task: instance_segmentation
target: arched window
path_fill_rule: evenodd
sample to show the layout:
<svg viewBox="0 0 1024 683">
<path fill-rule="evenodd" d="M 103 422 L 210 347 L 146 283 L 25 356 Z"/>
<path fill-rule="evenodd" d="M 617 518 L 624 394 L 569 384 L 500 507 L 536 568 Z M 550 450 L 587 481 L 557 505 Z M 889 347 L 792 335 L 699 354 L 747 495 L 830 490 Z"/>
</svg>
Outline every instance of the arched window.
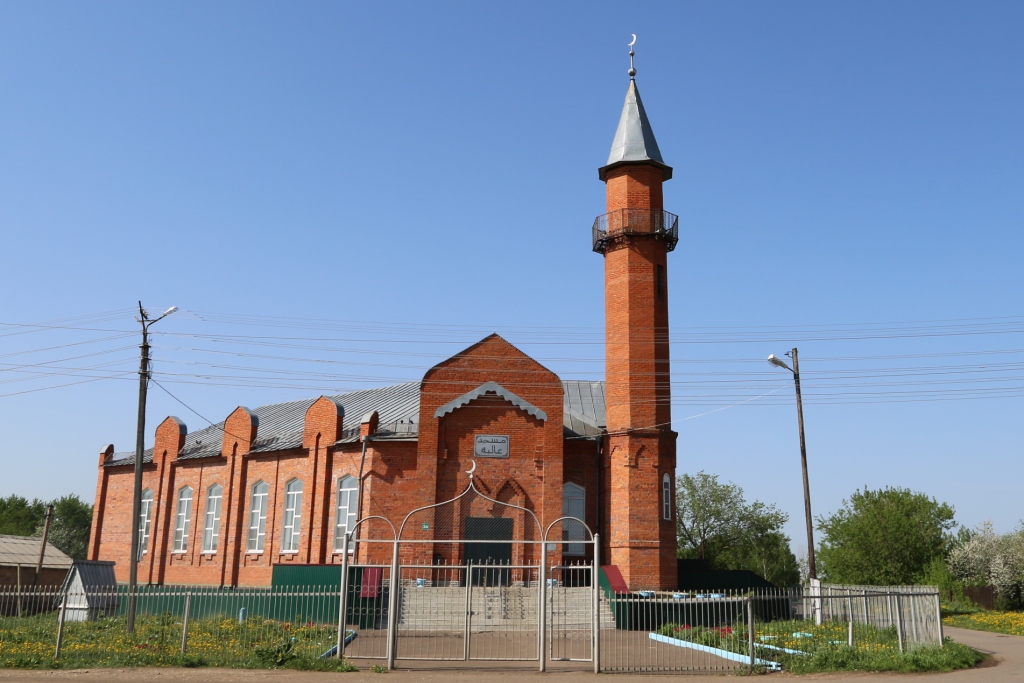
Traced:
<svg viewBox="0 0 1024 683">
<path fill-rule="evenodd" d="M 281 552 L 286 553 L 298 552 L 299 548 L 301 524 L 302 482 L 296 478 L 287 482 L 285 489 L 285 503 L 283 520 Z"/>
<path fill-rule="evenodd" d="M 671 476 L 667 473 L 663 474 L 662 487 L 662 515 L 664 520 L 671 521 L 672 519 L 672 485 Z"/>
<path fill-rule="evenodd" d="M 202 553 L 209 554 L 216 553 L 218 547 L 221 503 L 222 497 L 222 487 L 218 484 L 214 484 L 207 489 L 203 538 Z"/>
<path fill-rule="evenodd" d="M 264 541 L 266 526 L 268 486 L 265 482 L 260 481 L 252 486 L 247 547 L 247 553 L 262 553 L 264 548 Z"/>
<path fill-rule="evenodd" d="M 193 491 L 190 487 L 186 486 L 179 489 L 176 512 L 174 538 L 172 552 L 177 553 L 183 553 L 187 551 L 193 493 Z"/>
<path fill-rule="evenodd" d="M 150 489 L 146 489 L 142 492 L 139 523 L 139 561 L 148 550 L 153 502 L 153 491 Z"/>
<path fill-rule="evenodd" d="M 337 495 L 336 522 L 334 545 L 335 552 L 342 552 L 343 538 L 345 534 L 352 530 L 357 520 L 359 505 L 359 498 L 358 483 L 355 477 L 345 476 L 338 480 Z"/>
<path fill-rule="evenodd" d="M 573 483 L 565 483 L 563 487 L 563 495 L 562 516 L 574 517 L 580 520 L 585 520 L 585 488 Z M 562 533 L 563 541 L 587 541 L 587 532 L 581 523 L 566 519 L 562 524 Z M 585 543 L 570 543 L 563 545 L 563 555 L 585 555 Z"/>
</svg>

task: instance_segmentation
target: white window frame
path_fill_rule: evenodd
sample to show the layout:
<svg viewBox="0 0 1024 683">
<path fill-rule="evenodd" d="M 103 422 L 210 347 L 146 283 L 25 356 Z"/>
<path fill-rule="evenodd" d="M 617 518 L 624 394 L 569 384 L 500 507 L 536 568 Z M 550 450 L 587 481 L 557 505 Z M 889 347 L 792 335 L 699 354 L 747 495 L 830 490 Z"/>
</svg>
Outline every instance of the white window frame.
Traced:
<svg viewBox="0 0 1024 683">
<path fill-rule="evenodd" d="M 671 478 L 669 474 L 665 473 L 662 480 L 662 517 L 664 521 L 672 521 L 672 489 Z"/>
<path fill-rule="evenodd" d="M 223 488 L 218 484 L 212 484 L 207 490 L 206 500 L 204 510 L 204 528 L 201 554 L 211 555 L 216 554 L 219 543 L 219 534 L 222 498 L 223 498 Z"/>
<path fill-rule="evenodd" d="M 586 508 L 586 492 L 585 487 L 566 481 L 563 485 L 562 498 L 562 517 L 575 517 L 585 522 Z M 563 543 L 562 556 L 584 556 L 586 552 L 586 546 L 584 542 L 578 542 L 587 540 L 586 530 L 570 520 L 563 520 L 562 525 L 562 535 L 563 541 L 578 541 L 574 543 Z M 571 510 L 570 501 L 579 501 L 582 510 Z M 577 511 L 581 514 L 573 514 Z"/>
<path fill-rule="evenodd" d="M 147 488 L 142 493 L 141 500 L 139 524 L 139 560 L 148 552 L 148 543 L 150 535 L 154 495 L 152 490 Z"/>
<path fill-rule="evenodd" d="M 177 498 L 174 533 L 172 548 L 172 553 L 179 554 L 188 552 L 188 545 L 193 494 L 193 489 L 187 485 L 179 489 Z"/>
<path fill-rule="evenodd" d="M 264 550 L 264 545 L 266 533 L 266 520 L 268 507 L 269 487 L 265 481 L 257 481 L 251 488 L 250 505 L 246 554 L 262 554 Z"/>
<path fill-rule="evenodd" d="M 357 520 L 359 511 L 359 488 L 357 478 L 350 475 L 344 475 L 338 479 L 336 489 L 334 553 L 342 553 L 343 539 L 344 535 L 351 531 Z M 354 552 L 354 543 L 349 548 L 350 553 Z"/>
<path fill-rule="evenodd" d="M 301 513 L 303 486 L 301 479 L 294 478 L 287 482 L 285 488 L 284 514 L 282 520 L 282 539 L 280 553 L 285 554 L 293 554 L 299 551 L 301 536 Z"/>
</svg>

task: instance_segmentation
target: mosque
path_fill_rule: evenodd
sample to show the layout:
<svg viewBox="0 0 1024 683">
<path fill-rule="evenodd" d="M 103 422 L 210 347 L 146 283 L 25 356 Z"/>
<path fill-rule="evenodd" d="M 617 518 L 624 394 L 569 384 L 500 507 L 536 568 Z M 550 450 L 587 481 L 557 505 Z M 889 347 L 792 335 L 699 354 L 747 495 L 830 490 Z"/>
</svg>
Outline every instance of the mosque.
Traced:
<svg viewBox="0 0 1024 683">
<path fill-rule="evenodd" d="M 600 563 L 615 565 L 629 589 L 672 590 L 676 583 L 676 540 L 674 490 L 677 434 L 671 430 L 667 255 L 677 245 L 677 217 L 663 210 L 662 184 L 673 176 L 663 160 L 631 70 L 625 101 L 608 160 L 597 174 L 606 187 L 606 208 L 593 224 L 593 250 L 603 256 L 605 269 L 606 381 L 565 381 L 498 335 L 491 335 L 428 370 L 420 381 L 233 411 L 222 423 L 191 433 L 178 417 L 167 417 L 156 429 L 154 446 L 144 452 L 142 509 L 138 520 L 132 520 L 134 453 L 116 453 L 112 444 L 101 452 L 88 559 L 114 561 L 117 581 L 128 581 L 132 523 L 140 525 L 139 583 L 223 586 L 269 586 L 274 565 L 342 563 L 344 535 L 361 519 L 384 517 L 397 527 L 410 510 L 452 499 L 466 490 L 473 469 L 474 485 L 486 496 L 532 511 L 543 528 L 561 516 L 578 517 L 599 534 Z M 552 544 L 548 559 L 556 564 L 591 559 L 594 547 L 577 543 Z M 505 540 L 530 534 L 517 521 L 495 532 Z M 470 516 L 456 533 L 470 534 Z M 370 546 L 349 550 L 372 555 Z M 419 535 L 435 533 L 424 524 Z"/>
</svg>

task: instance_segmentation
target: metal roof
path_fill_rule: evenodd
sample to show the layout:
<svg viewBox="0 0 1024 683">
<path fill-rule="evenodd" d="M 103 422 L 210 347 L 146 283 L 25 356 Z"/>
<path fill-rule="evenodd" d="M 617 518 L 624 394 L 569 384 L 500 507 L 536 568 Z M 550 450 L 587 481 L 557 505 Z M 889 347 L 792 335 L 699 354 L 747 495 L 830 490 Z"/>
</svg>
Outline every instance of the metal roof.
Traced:
<svg viewBox="0 0 1024 683">
<path fill-rule="evenodd" d="M 374 440 L 416 440 L 418 433 L 420 382 L 409 382 L 401 384 L 357 391 L 327 397 L 343 408 L 343 430 L 338 443 L 350 443 L 358 440 L 360 421 L 365 414 L 377 410 L 379 421 Z M 263 406 L 250 411 L 258 417 L 257 437 L 250 452 L 263 453 L 302 447 L 305 413 L 318 398 L 300 400 Z M 565 394 L 563 422 L 566 436 L 592 436 L 602 433 L 606 422 L 604 382 L 562 381 Z M 189 434 L 177 458 L 183 460 L 219 456 L 222 445 L 224 421 Z M 134 464 L 134 452 L 114 453 L 107 466 L 121 466 Z M 144 451 L 144 462 L 152 461 L 152 447 Z"/>
<path fill-rule="evenodd" d="M 605 383 L 598 381 L 563 381 L 564 393 L 564 432 L 566 437 L 581 436 L 595 436 L 604 432 L 606 426 L 605 397 Z"/>
<path fill-rule="evenodd" d="M 0 535 L 0 566 L 14 566 L 18 564 L 35 567 L 38 561 L 41 537 L 35 537 L 11 535 Z M 58 568 L 65 569 L 71 567 L 73 562 L 71 558 L 48 542 L 44 553 L 43 568 Z"/>
<path fill-rule="evenodd" d="M 627 92 L 622 112 L 606 165 L 599 169 L 599 178 L 605 181 L 607 172 L 614 167 L 629 163 L 645 163 L 657 166 L 663 170 L 665 180 L 672 178 L 672 168 L 664 163 L 650 123 L 643 105 L 635 80 L 631 79 Z"/>
<path fill-rule="evenodd" d="M 358 433 L 360 419 L 365 413 L 377 410 L 381 427 L 387 427 L 393 424 L 414 424 L 418 421 L 419 403 L 419 382 L 410 382 L 401 384 L 357 391 L 326 397 L 343 407 L 343 434 Z M 258 407 L 252 411 L 258 418 L 257 437 L 251 448 L 252 453 L 270 452 L 300 447 L 302 443 L 304 423 L 306 411 L 319 397 Z M 220 455 L 223 439 L 224 421 L 189 434 L 178 459 L 193 459 Z M 115 453 L 108 466 L 134 465 L 134 452 Z M 152 447 L 144 451 L 144 462 L 152 461 Z"/>
</svg>

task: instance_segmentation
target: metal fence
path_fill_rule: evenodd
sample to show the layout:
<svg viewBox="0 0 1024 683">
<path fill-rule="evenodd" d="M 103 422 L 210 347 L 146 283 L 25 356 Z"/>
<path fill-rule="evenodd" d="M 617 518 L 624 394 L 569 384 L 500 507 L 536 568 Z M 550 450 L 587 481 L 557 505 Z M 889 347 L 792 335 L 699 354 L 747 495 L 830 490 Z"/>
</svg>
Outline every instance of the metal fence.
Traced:
<svg viewBox="0 0 1024 683">
<path fill-rule="evenodd" d="M 258 589 L 151 586 L 138 588 L 136 631 L 128 638 L 124 614 L 128 603 L 126 586 L 91 588 L 77 594 L 57 587 L 22 589 L 0 587 L 0 658 L 19 651 L 28 656 L 72 656 L 83 665 L 174 662 L 173 657 L 192 656 L 216 666 L 272 666 L 292 658 L 345 658 L 414 667 L 426 660 L 509 662 L 509 666 L 551 667 L 624 672 L 720 672 L 757 667 L 773 670 L 788 667 L 794 659 L 837 647 L 900 651 L 943 643 L 938 591 L 932 587 L 818 586 L 756 591 L 611 593 L 599 586 L 592 561 L 573 565 L 467 564 L 403 564 L 393 582 L 391 565 L 366 563 L 347 566 L 348 585 Z"/>
<path fill-rule="evenodd" d="M 125 662 L 166 663 L 181 654 L 212 664 L 238 666 L 267 666 L 296 657 L 316 658 L 327 654 L 337 645 L 340 592 L 337 586 L 304 587 L 284 589 L 230 589 L 206 587 L 140 586 L 136 593 L 137 616 L 134 633 L 128 635 L 125 614 L 128 603 L 127 586 L 91 587 L 79 592 L 51 586 L 19 595 L 5 587 L 0 587 L 0 604 L 21 602 L 21 616 L 5 609 L 0 621 L 0 655 L 23 655 L 25 659 L 69 656 L 82 665 Z"/>
</svg>

